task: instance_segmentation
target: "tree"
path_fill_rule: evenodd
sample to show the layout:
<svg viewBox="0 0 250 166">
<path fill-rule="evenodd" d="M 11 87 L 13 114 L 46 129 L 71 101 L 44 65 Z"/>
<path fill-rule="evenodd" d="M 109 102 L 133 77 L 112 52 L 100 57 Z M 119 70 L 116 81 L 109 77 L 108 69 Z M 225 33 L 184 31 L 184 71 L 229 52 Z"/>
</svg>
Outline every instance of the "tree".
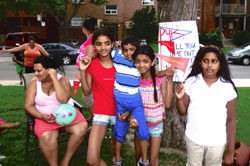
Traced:
<svg viewBox="0 0 250 166">
<path fill-rule="evenodd" d="M 173 0 L 157 0 L 158 10 L 158 16 L 159 22 L 181 21 L 188 20 L 196 20 L 197 18 L 197 12 L 199 0 L 177 0 L 179 1 Z M 165 111 L 167 116 L 165 121 L 164 122 L 164 129 L 163 142 L 162 140 L 163 145 L 169 147 L 181 150 L 181 151 L 185 151 L 186 147 L 185 146 L 184 133 L 186 125 L 186 116 L 181 117 L 178 113 L 176 109 L 175 102 L 176 104 L 176 99 L 174 98 L 173 104 L 171 108 Z"/>
<path fill-rule="evenodd" d="M 35 15 L 44 13 L 45 14 L 49 14 L 54 17 L 62 30 L 63 30 L 64 34 L 64 42 L 68 41 L 68 24 L 69 26 L 71 20 L 77 13 L 79 9 L 80 5 L 80 0 L 76 1 L 76 3 L 74 3 L 74 9 L 69 18 L 67 18 L 68 14 L 67 11 L 68 5 L 71 0 L 6 0 L 4 1 L 0 1 L 0 19 L 4 18 L 8 11 L 11 11 L 18 15 L 18 11 L 22 10 L 23 11 L 28 14 L 30 14 Z M 108 0 L 91 0 L 93 4 L 100 5 L 104 3 L 108 3 Z"/>
<path fill-rule="evenodd" d="M 158 26 L 155 19 L 156 13 L 155 8 L 152 7 L 151 9 L 148 7 L 137 10 L 136 10 L 132 18 L 131 19 L 132 23 L 131 25 L 131 29 L 128 30 L 128 34 L 131 34 L 136 36 L 141 39 L 146 39 L 148 42 L 155 41 L 157 40 Z"/>
<path fill-rule="evenodd" d="M 90 3 L 92 3 L 98 6 L 104 4 L 104 3 L 108 3 L 108 0 L 90 0 Z"/>
</svg>

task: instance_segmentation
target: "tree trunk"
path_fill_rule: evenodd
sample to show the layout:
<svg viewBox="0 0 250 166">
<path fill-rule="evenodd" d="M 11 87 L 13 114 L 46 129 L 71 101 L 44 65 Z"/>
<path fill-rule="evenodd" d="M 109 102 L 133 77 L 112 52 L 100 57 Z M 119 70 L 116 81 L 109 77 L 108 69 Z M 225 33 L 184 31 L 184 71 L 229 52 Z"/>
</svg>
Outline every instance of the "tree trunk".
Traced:
<svg viewBox="0 0 250 166">
<path fill-rule="evenodd" d="M 199 0 L 157 0 L 158 4 L 158 16 L 159 22 L 183 21 L 186 20 L 196 20 L 197 18 L 197 12 Z M 185 134 L 184 134 L 186 126 L 186 116 L 180 116 L 177 111 L 176 108 L 176 98 L 174 97 L 173 103 L 171 108 L 166 110 L 166 118 L 164 121 L 164 131 L 162 144 L 164 146 L 176 149 L 183 151 L 186 151 L 185 140 L 184 138 Z M 177 83 L 175 83 L 176 87 Z"/>
<path fill-rule="evenodd" d="M 65 6 L 64 21 L 63 29 L 64 35 L 64 42 L 68 42 L 69 41 L 68 32 L 68 25 L 67 14 L 68 0 L 64 0 Z"/>
<path fill-rule="evenodd" d="M 158 4 L 158 11 L 159 21 L 162 22 L 176 21 L 189 20 L 196 20 L 197 18 L 197 12 L 199 1 L 200 0 L 157 0 Z"/>
</svg>

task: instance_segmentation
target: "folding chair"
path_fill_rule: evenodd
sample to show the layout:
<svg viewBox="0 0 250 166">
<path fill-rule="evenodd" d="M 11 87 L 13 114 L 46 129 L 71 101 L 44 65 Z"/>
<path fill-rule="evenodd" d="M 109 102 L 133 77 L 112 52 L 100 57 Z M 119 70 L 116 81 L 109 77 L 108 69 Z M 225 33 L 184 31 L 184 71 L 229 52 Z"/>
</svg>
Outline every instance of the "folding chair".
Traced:
<svg viewBox="0 0 250 166">
<path fill-rule="evenodd" d="M 37 165 L 40 166 L 41 163 L 40 158 L 40 151 L 38 139 L 35 133 L 34 129 L 35 121 L 33 117 L 26 113 L 25 113 L 27 118 L 26 135 L 25 156 L 26 160 L 30 152 L 34 152 L 35 150 L 36 155 Z M 34 73 L 25 73 L 27 74 L 23 74 L 24 86 L 25 91 L 26 89 L 26 88 L 30 80 L 31 80 L 36 77 L 35 76 Z M 78 108 L 80 112 L 82 112 L 86 110 L 86 107 L 80 104 L 80 103 L 71 98 L 71 100 L 73 100 L 74 106 L 74 107 Z M 29 148 L 30 146 L 30 136 L 32 136 L 34 141 L 34 145 L 35 147 L 31 149 Z M 79 155 L 85 152 L 87 150 L 85 149 L 82 151 L 77 151 L 73 157 L 77 155 Z M 64 142 L 68 140 L 67 138 L 65 139 L 59 139 L 58 141 L 59 143 Z M 65 132 L 60 132 L 60 136 L 63 135 L 68 134 Z M 85 138 L 88 143 L 88 136 L 85 137 Z"/>
</svg>

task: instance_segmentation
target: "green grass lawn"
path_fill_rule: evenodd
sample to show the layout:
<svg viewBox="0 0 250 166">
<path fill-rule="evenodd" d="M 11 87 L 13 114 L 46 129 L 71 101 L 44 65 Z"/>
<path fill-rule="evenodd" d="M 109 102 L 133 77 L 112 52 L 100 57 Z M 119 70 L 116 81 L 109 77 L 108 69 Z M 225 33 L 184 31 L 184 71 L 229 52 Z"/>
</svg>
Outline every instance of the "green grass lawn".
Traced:
<svg viewBox="0 0 250 166">
<path fill-rule="evenodd" d="M 7 158 L 3 160 L 3 165 L 10 166 L 28 166 L 36 164 L 35 157 L 35 153 L 31 153 L 26 161 L 25 156 L 25 150 L 26 128 L 26 119 L 23 108 L 23 103 L 24 91 L 23 87 L 7 86 L 0 86 L 0 117 L 11 122 L 21 121 L 22 125 L 21 126 L 3 131 L 2 135 L 0 137 L 0 142 L 2 145 L 2 149 L 0 150 L 0 154 L 7 156 Z M 239 92 L 239 98 L 237 104 L 237 139 L 246 143 L 250 146 L 250 132 L 249 125 L 250 113 L 249 109 L 250 93 L 250 88 L 238 88 Z M 177 166 L 185 165 L 185 159 L 175 154 L 166 154 L 162 152 L 159 154 L 161 165 L 167 166 L 174 165 L 179 165 Z M 135 161 L 135 153 L 133 148 L 129 145 L 125 143 L 122 153 L 123 158 L 125 166 L 130 166 L 134 165 Z M 102 148 L 101 156 L 108 162 L 108 165 L 112 165 L 111 156 L 111 143 L 110 139 L 105 139 Z M 86 165 L 86 153 L 84 155 L 77 157 L 72 160 L 71 165 Z M 59 144 L 59 160 L 62 158 L 66 147 L 66 143 Z M 76 98 L 79 101 L 81 101 L 81 94 L 79 88 Z M 41 156 L 43 165 L 47 165 L 45 160 L 41 154 Z M 86 144 L 82 144 L 81 148 L 86 148 Z M 87 117 L 88 113 L 87 111 L 84 115 Z"/>
</svg>

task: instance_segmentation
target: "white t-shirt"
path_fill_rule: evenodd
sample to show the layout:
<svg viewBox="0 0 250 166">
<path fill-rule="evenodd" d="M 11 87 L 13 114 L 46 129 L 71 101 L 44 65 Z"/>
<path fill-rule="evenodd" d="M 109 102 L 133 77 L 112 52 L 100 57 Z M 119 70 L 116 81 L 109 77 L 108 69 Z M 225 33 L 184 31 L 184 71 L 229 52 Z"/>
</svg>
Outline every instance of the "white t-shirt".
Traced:
<svg viewBox="0 0 250 166">
<path fill-rule="evenodd" d="M 185 89 L 185 93 L 189 96 L 190 100 L 187 113 L 187 122 L 186 129 L 185 133 L 188 138 L 194 142 L 200 145 L 209 146 L 221 146 L 225 145 L 226 141 L 226 128 L 227 110 L 226 106 L 229 101 L 237 97 L 237 94 L 234 89 L 232 84 L 230 82 L 222 81 L 224 79 L 220 77 L 215 83 L 214 83 L 209 87 L 204 80 L 202 74 L 198 74 L 200 75 L 191 77 L 186 80 L 184 85 Z"/>
</svg>

